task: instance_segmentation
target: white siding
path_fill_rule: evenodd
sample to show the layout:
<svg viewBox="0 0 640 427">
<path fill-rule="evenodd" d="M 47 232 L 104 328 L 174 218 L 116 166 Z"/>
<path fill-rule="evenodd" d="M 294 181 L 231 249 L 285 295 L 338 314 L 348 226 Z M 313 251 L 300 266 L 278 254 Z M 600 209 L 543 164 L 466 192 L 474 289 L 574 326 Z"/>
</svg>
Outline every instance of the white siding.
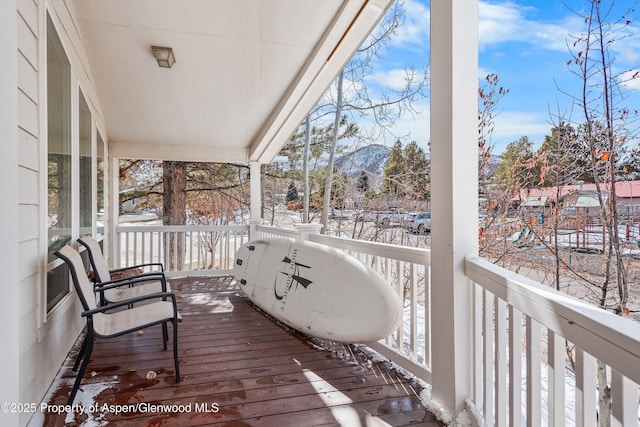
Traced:
<svg viewBox="0 0 640 427">
<path fill-rule="evenodd" d="M 39 272 L 39 265 L 41 258 L 38 254 L 38 241 L 33 239 L 20 242 L 19 247 L 19 257 L 20 261 L 18 265 L 18 271 L 19 279 L 22 280 L 26 279 Z M 34 307 L 37 303 L 37 301 L 33 301 Z"/>
<path fill-rule="evenodd" d="M 37 32 L 33 32 L 32 30 L 34 23 L 30 23 L 31 27 L 25 20 L 25 15 L 28 19 L 30 14 L 26 14 L 23 16 L 18 10 L 19 14 L 17 22 L 18 26 L 18 35 L 19 51 L 36 69 L 38 62 L 38 41 Z"/>
<path fill-rule="evenodd" d="M 35 103 L 38 98 L 38 76 L 37 71 L 29 61 L 23 55 L 18 55 L 18 76 L 19 80 L 18 84 L 21 91 L 23 91 L 25 95 Z"/>
<path fill-rule="evenodd" d="M 1 148 L 0 163 L 0 189 L 2 193 L 2 209 L 0 209 L 0 223 L 5 224 L 3 235 L 3 243 L 0 247 L 0 269 L 3 273 L 0 283 L 0 323 L 3 329 L 2 340 L 3 349 L 0 353 L 0 364 L 3 368 L 2 380 L 0 384 L 0 402 L 20 402 L 18 365 L 19 361 L 18 308 L 18 272 L 16 268 L 19 259 L 18 252 L 18 228 L 10 225 L 18 223 L 18 187 L 15 185 L 18 179 L 18 148 L 16 143 L 18 139 L 17 122 L 17 86 L 18 76 L 17 45 L 18 33 L 16 15 L 16 0 L 2 0 L 0 4 L 0 55 L 3 59 L 3 69 L 0 75 L 0 141 Z M 19 415 L 2 411 L 0 415 L 0 425 L 10 426 L 18 424 Z"/>
<path fill-rule="evenodd" d="M 22 205 L 38 205 L 38 178 L 38 172 L 21 166 L 19 170 L 19 178 L 18 182 L 19 194 L 19 203 Z M 36 227 L 36 223 L 32 226 Z"/>
<path fill-rule="evenodd" d="M 14 296 L 13 300 L 0 306 L 0 313 L 6 308 L 14 325 L 10 329 L 16 332 L 7 342 L 15 351 L 2 366 L 15 374 L 14 378 L 3 379 L 1 396 L 3 401 L 26 402 L 40 402 L 82 329 L 83 323 L 79 315 L 80 308 L 74 293 L 69 294 L 45 319 L 43 305 L 46 282 L 46 233 L 43 223 L 46 219 L 47 182 L 46 173 L 46 129 L 41 128 L 46 117 L 46 107 L 41 101 L 46 93 L 46 76 L 42 75 L 46 61 L 46 12 L 44 8 L 46 3 L 56 24 L 63 22 L 57 29 L 72 65 L 73 86 L 81 84 L 91 106 L 97 108 L 97 101 L 76 27 L 68 12 L 74 8 L 61 1 L 12 0 L 7 3 L 3 0 L 2 11 L 14 9 L 18 14 L 13 16 L 12 39 L 0 46 L 13 49 L 16 73 L 12 86 L 16 89 L 13 104 L 13 135 L 0 127 L 4 141 L 10 141 L 15 156 L 11 160 L 16 177 L 6 181 L 13 189 L 15 212 L 14 220 L 3 218 L 3 223 L 11 222 L 15 224 L 15 259 L 11 266 L 13 275 L 8 275 Z M 0 425 L 25 425 L 31 417 L 29 413 L 9 418 L 0 418 Z"/>
<path fill-rule="evenodd" d="M 22 129 L 18 129 L 19 159 L 19 164 L 23 167 L 37 172 L 39 169 L 38 138 Z"/>
<path fill-rule="evenodd" d="M 38 111 L 38 105 L 31 99 L 26 96 L 25 93 L 20 90 L 18 93 L 18 99 L 19 127 L 33 135 L 38 135 L 38 122 L 39 118 Z"/>
<path fill-rule="evenodd" d="M 37 240 L 38 236 L 38 227 L 34 227 L 34 224 L 39 224 L 38 215 L 38 206 L 36 205 L 21 204 L 19 207 L 19 237 L 20 241 L 28 241 Z"/>
<path fill-rule="evenodd" d="M 18 6 L 17 8 L 19 15 L 25 22 L 36 37 L 37 37 L 39 33 L 38 28 L 38 8 L 36 0 L 17 0 Z"/>
</svg>

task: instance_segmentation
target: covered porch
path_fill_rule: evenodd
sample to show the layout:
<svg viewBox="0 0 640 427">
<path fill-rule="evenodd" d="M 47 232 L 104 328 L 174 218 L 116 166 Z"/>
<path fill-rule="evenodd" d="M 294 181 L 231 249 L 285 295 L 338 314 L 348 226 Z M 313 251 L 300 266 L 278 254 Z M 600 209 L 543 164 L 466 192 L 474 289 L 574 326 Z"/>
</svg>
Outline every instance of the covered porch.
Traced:
<svg viewBox="0 0 640 427">
<path fill-rule="evenodd" d="M 51 260 L 47 246 L 50 235 L 62 230 L 71 242 L 84 233 L 99 237 L 112 266 L 125 266 L 152 259 L 164 261 L 166 234 L 181 233 L 191 249 L 183 266 L 167 275 L 189 277 L 176 282 L 185 318 L 180 334 L 185 381 L 176 386 L 162 366 L 171 366 L 170 356 L 152 342 L 156 331 L 130 336 L 97 349 L 84 384 L 99 403 L 193 403 L 185 423 L 286 424 L 291 414 L 310 417 L 311 422 L 350 425 L 351 417 L 364 425 L 377 422 L 398 425 L 428 421 L 423 405 L 442 422 L 477 425 L 596 425 L 598 415 L 597 362 L 611 375 L 612 425 L 637 425 L 640 375 L 640 330 L 637 324 L 567 296 L 478 258 L 478 192 L 477 171 L 478 0 L 430 0 L 431 56 L 431 250 L 320 235 L 313 225 L 289 229 L 263 226 L 260 217 L 260 166 L 270 162 L 391 4 L 391 0 L 253 1 L 14 0 L 1 3 L 0 46 L 11 60 L 1 81 L 4 94 L 1 128 L 9 153 L 1 158 L 6 207 L 1 214 L 7 229 L 5 252 L 0 261 L 5 277 L 0 314 L 6 335 L 0 357 L 6 376 L 0 389 L 4 402 L 63 403 L 70 376 L 66 357 L 83 326 L 76 294 L 63 285 L 60 299 L 47 307 L 47 274 L 61 266 L 61 260 Z M 404 324 L 388 338 L 366 345 L 388 361 L 365 363 L 351 345 L 318 352 L 249 307 L 228 278 L 236 249 L 246 241 L 264 236 L 285 236 L 308 240 L 343 250 L 377 270 L 401 296 L 404 306 Z M 118 227 L 118 159 L 248 163 L 251 173 L 251 217 L 248 225 L 231 226 Z M 67 179 L 69 223 L 48 229 L 47 220 L 54 206 L 48 198 L 47 152 L 58 155 L 53 144 L 62 129 L 69 147 Z M 60 85 L 48 83 L 47 37 L 55 33 L 68 89 L 55 98 L 46 90 Z M 41 411 L 0 414 L 6 425 L 57 424 L 63 418 Z M 172 69 L 159 68 L 152 55 L 152 44 L 174 48 L 177 62 Z M 104 223 L 97 225 L 97 158 L 104 162 Z M 61 128 L 47 127 L 48 112 L 67 102 Z M 42 397 L 63 360 L 62 375 L 51 396 Z M 100 412 L 93 415 L 129 425 L 131 417 Z M 91 178 L 81 181 L 80 156 L 90 160 Z M 140 426 L 156 422 L 153 414 L 138 412 Z M 79 129 L 81 106 L 89 129 L 86 136 Z M 209 251 L 199 251 L 201 241 L 217 242 Z M 80 182 L 93 184 L 81 199 Z M 80 133 L 90 147 L 81 154 Z M 417 381 L 428 385 L 424 391 L 415 386 Z M 81 210 L 91 221 L 80 222 Z M 149 370 L 158 376 L 147 380 Z"/>
</svg>

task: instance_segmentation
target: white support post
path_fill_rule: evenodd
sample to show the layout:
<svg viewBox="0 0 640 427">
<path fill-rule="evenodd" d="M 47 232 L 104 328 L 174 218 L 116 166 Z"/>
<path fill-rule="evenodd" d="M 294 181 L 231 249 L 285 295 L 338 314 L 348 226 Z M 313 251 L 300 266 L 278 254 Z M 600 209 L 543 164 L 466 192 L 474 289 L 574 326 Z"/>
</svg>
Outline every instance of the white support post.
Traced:
<svg viewBox="0 0 640 427">
<path fill-rule="evenodd" d="M 478 212 L 477 148 L 478 78 L 478 0 L 431 0 L 431 92 L 430 105 L 431 122 L 432 230 L 432 318 L 437 320 L 432 334 L 433 361 L 432 376 L 433 398 L 455 414 L 464 409 L 464 400 L 472 395 L 473 387 L 472 343 L 473 299 L 472 284 L 463 271 L 465 255 L 477 254 Z"/>
<path fill-rule="evenodd" d="M 4 1 L 0 2 L 0 52 L 4 62 L 0 84 L 0 138 L 2 142 L 2 156 L 0 156 L 0 187 L 2 191 L 2 209 L 0 209 L 0 221 L 4 225 L 2 249 L 0 251 L 0 267 L 3 275 L 0 287 L 2 294 L 0 301 L 0 322 L 3 326 L 3 350 L 0 354 L 0 364 L 3 368 L 3 377 L 0 386 L 0 401 L 10 403 L 21 403 L 19 372 L 20 360 L 20 318 L 19 309 L 21 305 L 19 296 L 20 284 L 19 231 L 21 227 L 19 200 L 19 150 L 18 117 L 18 79 L 17 2 L 13 0 Z M 2 410 L 0 414 L 0 425 L 20 425 L 20 414 Z"/>
<path fill-rule="evenodd" d="M 255 236 L 257 236 L 256 228 L 261 222 L 261 164 L 258 162 L 249 162 L 250 172 L 250 225 L 249 238 L 251 239 Z"/>
<path fill-rule="evenodd" d="M 307 223 L 294 224 L 298 231 L 300 240 L 309 240 L 309 234 L 320 234 L 322 228 L 322 224 Z"/>
<path fill-rule="evenodd" d="M 120 204 L 119 199 L 119 158 L 111 158 L 109 153 L 107 159 L 109 166 L 109 172 L 110 178 L 108 186 L 109 188 L 108 195 L 111 201 L 110 205 L 109 226 L 105 231 L 107 234 L 105 245 L 103 248 L 103 253 L 110 254 L 109 265 L 113 267 L 120 267 L 120 260 L 118 236 L 116 229 L 119 225 Z"/>
</svg>

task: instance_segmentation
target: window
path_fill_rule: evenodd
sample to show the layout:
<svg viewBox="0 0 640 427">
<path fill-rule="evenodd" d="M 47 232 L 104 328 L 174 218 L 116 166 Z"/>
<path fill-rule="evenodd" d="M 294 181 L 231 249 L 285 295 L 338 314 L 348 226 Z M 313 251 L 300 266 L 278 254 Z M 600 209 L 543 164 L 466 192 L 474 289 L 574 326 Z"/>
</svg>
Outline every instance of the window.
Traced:
<svg viewBox="0 0 640 427">
<path fill-rule="evenodd" d="M 92 127 L 91 113 L 82 91 L 79 91 L 79 193 L 79 206 L 80 236 L 92 235 L 93 217 L 93 191 L 92 156 L 92 141 L 91 137 Z"/>
<path fill-rule="evenodd" d="M 104 235 L 105 209 L 104 201 L 105 199 L 104 176 L 105 168 L 105 144 L 99 132 L 98 131 L 97 136 L 96 170 L 97 180 L 96 210 L 97 214 L 96 225 L 96 239 Z"/>
<path fill-rule="evenodd" d="M 48 210 L 47 214 L 48 226 L 48 262 L 52 261 L 56 257 L 52 254 L 71 240 L 72 215 L 71 206 L 72 202 L 71 149 L 71 76 L 70 64 L 50 17 L 47 16 L 47 110 L 48 126 L 47 130 L 48 140 Z M 46 290 L 46 301 L 47 311 L 54 307 L 69 291 L 68 270 L 62 265 L 48 272 Z"/>
</svg>

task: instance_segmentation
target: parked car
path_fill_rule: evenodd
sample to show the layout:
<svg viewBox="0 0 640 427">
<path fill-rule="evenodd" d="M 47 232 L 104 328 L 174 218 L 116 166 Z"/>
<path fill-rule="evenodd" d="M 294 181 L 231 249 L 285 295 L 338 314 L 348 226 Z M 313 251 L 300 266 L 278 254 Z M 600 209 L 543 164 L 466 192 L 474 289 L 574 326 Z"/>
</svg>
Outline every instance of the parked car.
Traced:
<svg viewBox="0 0 640 427">
<path fill-rule="evenodd" d="M 371 211 L 365 210 L 361 210 L 363 211 L 355 211 L 352 215 L 353 220 L 356 221 L 374 221 L 375 219 L 375 213 Z"/>
<path fill-rule="evenodd" d="M 401 224 L 403 216 L 400 212 L 394 211 L 380 211 L 375 213 L 375 219 L 376 225 L 383 227 L 388 227 L 394 224 Z"/>
<path fill-rule="evenodd" d="M 423 233 L 431 230 L 430 221 L 430 212 L 414 212 L 416 213 L 407 214 L 403 222 L 403 226 L 407 231 L 412 232 Z"/>
</svg>

